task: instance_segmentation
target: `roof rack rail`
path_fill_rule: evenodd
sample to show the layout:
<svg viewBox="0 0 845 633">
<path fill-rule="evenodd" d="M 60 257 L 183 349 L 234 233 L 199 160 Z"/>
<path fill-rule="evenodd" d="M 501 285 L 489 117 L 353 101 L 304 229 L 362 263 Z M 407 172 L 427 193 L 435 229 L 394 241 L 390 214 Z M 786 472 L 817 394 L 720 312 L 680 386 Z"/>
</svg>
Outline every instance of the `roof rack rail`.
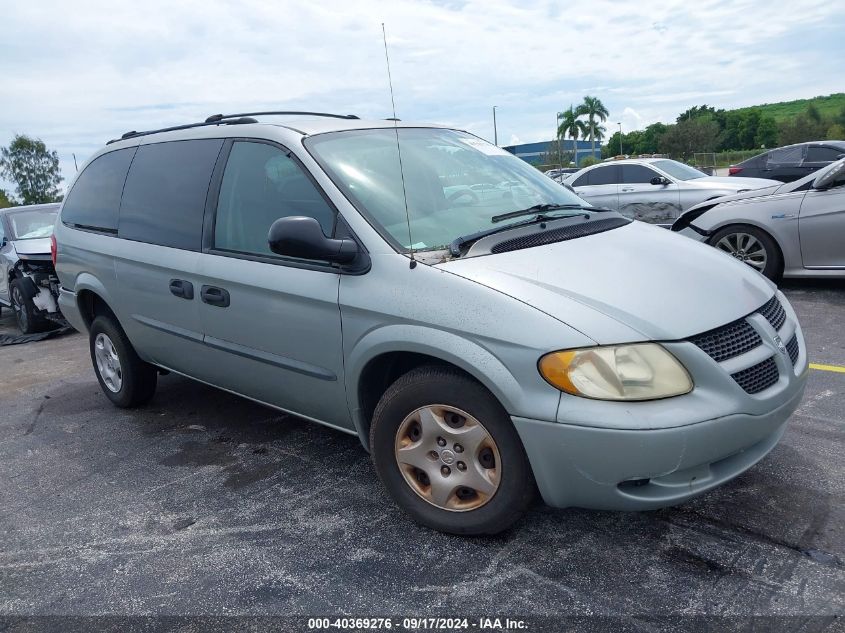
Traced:
<svg viewBox="0 0 845 633">
<path fill-rule="evenodd" d="M 219 124 L 230 125 L 254 123 L 258 122 L 257 120 L 249 117 L 240 117 L 231 119 L 210 121 L 174 126 L 139 132 L 134 130 L 123 134 L 120 138 L 108 140 L 107 144 L 111 144 L 122 140 L 165 132 L 182 130 Z"/>
<path fill-rule="evenodd" d="M 356 115 L 350 114 L 339 114 L 319 112 L 303 111 L 264 111 L 262 112 L 255 112 L 225 115 L 221 114 L 216 114 L 208 117 L 205 121 L 207 123 L 213 123 L 233 118 L 257 116 L 272 115 L 314 116 L 323 117 L 356 120 L 360 118 Z"/>
</svg>

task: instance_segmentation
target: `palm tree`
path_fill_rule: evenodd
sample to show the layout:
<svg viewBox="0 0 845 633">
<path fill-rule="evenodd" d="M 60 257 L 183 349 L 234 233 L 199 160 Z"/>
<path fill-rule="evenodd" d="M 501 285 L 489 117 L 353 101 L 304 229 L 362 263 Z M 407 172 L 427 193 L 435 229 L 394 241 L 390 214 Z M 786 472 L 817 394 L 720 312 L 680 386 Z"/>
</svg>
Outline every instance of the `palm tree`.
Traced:
<svg viewBox="0 0 845 633">
<path fill-rule="evenodd" d="M 586 95 L 583 102 L 576 110 L 578 116 L 587 116 L 586 129 L 591 143 L 592 155 L 595 155 L 595 140 L 602 140 L 604 129 L 598 122 L 604 123 L 609 115 L 609 112 L 599 98 Z"/>
<path fill-rule="evenodd" d="M 577 167 L 577 141 L 579 137 L 587 136 L 586 126 L 584 121 L 580 120 L 578 111 L 571 105 L 569 109 L 563 112 L 558 114 L 559 125 L 557 133 L 559 138 L 568 136 L 572 138 L 574 143 L 574 162 Z"/>
</svg>

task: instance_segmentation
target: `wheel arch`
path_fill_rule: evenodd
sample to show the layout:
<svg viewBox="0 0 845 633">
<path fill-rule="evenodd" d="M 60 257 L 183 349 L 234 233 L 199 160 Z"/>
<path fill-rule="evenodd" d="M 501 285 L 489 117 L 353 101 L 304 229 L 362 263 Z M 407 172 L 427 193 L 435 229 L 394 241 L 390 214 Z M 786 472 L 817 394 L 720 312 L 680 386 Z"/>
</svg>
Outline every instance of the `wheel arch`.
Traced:
<svg viewBox="0 0 845 633">
<path fill-rule="evenodd" d="M 778 255 L 780 256 L 782 265 L 784 264 L 784 249 L 778 236 L 771 231 L 768 227 L 758 222 L 751 220 L 744 219 L 740 220 L 726 221 L 708 230 L 710 234 L 707 241 L 709 245 L 714 246 L 712 239 L 716 233 L 728 228 L 735 228 L 752 227 L 761 231 L 767 235 L 773 242 L 778 250 Z"/>
<path fill-rule="evenodd" d="M 508 413 L 512 413 L 514 404 L 521 395 L 521 389 L 516 379 L 499 360 L 488 351 L 473 342 L 450 333 L 413 326 L 389 326 L 368 334 L 347 356 L 346 371 L 347 397 L 355 426 L 362 444 L 368 450 L 370 424 L 376 404 L 388 387 L 403 374 L 421 365 L 436 364 L 452 367 L 485 387 Z"/>
<path fill-rule="evenodd" d="M 111 317 L 118 323 L 120 322 L 111 305 L 112 303 L 110 295 L 101 282 L 91 274 L 82 274 L 77 280 L 75 288 L 77 308 L 84 323 L 86 330 L 90 330 L 91 324 L 96 316 L 105 315 Z"/>
</svg>

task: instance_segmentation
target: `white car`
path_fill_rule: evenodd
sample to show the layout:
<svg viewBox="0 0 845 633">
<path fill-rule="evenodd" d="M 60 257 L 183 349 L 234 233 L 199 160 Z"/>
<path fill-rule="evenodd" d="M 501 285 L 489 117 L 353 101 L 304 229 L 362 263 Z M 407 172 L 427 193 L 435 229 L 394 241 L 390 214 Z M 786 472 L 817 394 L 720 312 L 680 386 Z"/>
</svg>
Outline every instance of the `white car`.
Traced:
<svg viewBox="0 0 845 633">
<path fill-rule="evenodd" d="M 724 177 L 713 177 L 685 164 L 666 158 L 616 160 L 587 167 L 565 179 L 563 183 L 571 185 L 577 194 L 594 205 L 616 210 L 626 217 L 657 224 L 670 224 L 689 208 L 706 200 L 779 184 L 777 181 L 754 178 Z"/>
</svg>

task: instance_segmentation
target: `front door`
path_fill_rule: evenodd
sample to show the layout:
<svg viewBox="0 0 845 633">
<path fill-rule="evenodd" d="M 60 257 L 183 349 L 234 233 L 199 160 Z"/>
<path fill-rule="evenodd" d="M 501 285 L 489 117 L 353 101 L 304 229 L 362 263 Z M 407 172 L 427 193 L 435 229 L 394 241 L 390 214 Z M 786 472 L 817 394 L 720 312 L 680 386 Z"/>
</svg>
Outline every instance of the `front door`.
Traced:
<svg viewBox="0 0 845 633">
<path fill-rule="evenodd" d="M 804 267 L 845 267 L 845 214 L 845 182 L 838 186 L 819 191 L 813 190 L 808 191 L 802 202 L 799 215 L 799 229 L 802 258 Z"/>
<path fill-rule="evenodd" d="M 275 219 L 288 216 L 309 216 L 317 219 L 328 236 L 334 232 L 336 211 L 289 151 L 273 143 L 239 140 L 228 144 L 228 157 L 220 184 L 213 221 L 207 224 L 203 253 L 198 262 L 200 311 L 205 345 L 215 351 L 215 360 L 205 371 L 209 382 L 266 403 L 343 429 L 353 429 L 346 402 L 338 293 L 340 274 L 330 265 L 281 257 L 269 251 L 268 232 Z"/>
<path fill-rule="evenodd" d="M 636 164 L 620 164 L 622 172 L 621 183 L 619 187 L 619 212 L 627 217 L 655 224 L 671 224 L 681 213 L 679 187 L 674 181 L 667 184 L 652 184 L 652 179 L 663 176 L 648 166 Z"/>
<path fill-rule="evenodd" d="M 618 210 L 618 184 L 620 180 L 618 164 L 597 166 L 587 171 L 574 181 L 572 185 L 578 195 L 586 200 L 592 205 L 604 207 L 614 210 Z"/>
</svg>

